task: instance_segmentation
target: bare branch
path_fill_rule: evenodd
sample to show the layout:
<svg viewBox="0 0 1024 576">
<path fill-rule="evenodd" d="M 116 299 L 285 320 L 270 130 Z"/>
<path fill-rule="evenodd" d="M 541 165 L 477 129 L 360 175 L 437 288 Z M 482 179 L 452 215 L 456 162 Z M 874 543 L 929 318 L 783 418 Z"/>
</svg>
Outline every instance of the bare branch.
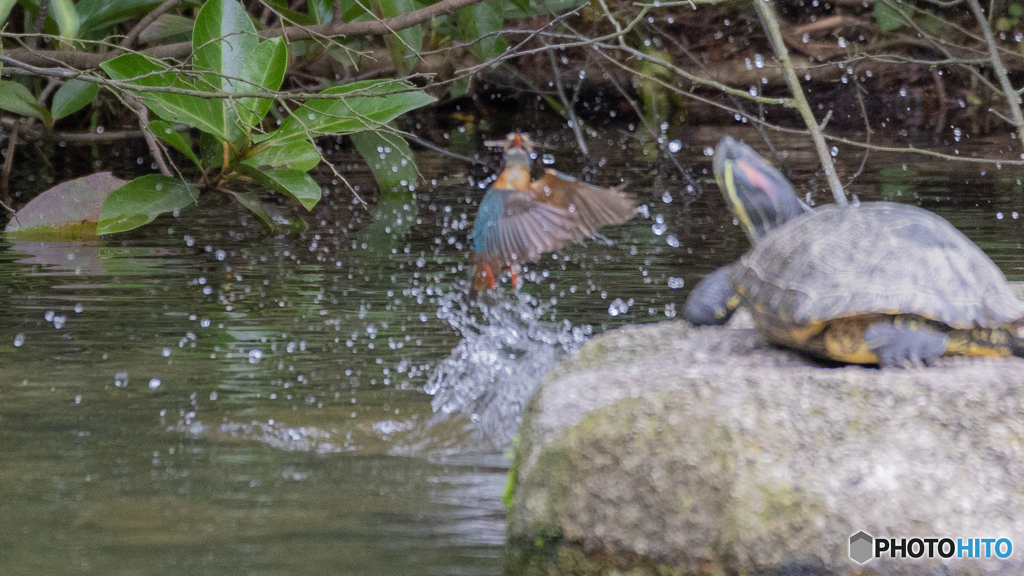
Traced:
<svg viewBox="0 0 1024 576">
<path fill-rule="evenodd" d="M 780 28 L 774 13 L 774 8 L 761 0 L 752 0 L 767 30 L 780 64 L 785 72 L 787 81 L 793 96 L 793 103 L 801 115 L 810 133 L 833 194 L 837 204 L 842 205 L 848 204 L 844 190 L 829 152 L 822 132 L 805 97 L 798 77 L 793 66 Z"/>
<path fill-rule="evenodd" d="M 336 37 L 360 35 L 382 35 L 409 28 L 446 13 L 450 13 L 460 8 L 477 4 L 484 0 L 442 0 L 436 4 L 395 17 L 369 21 L 353 22 L 333 22 L 311 26 L 293 26 L 263 30 L 258 34 L 265 39 L 286 35 L 291 42 L 319 37 Z M 40 51 L 21 48 L 8 51 L 6 55 L 14 60 L 36 67 L 65 66 L 81 70 L 98 68 L 101 63 L 119 56 L 121 52 L 93 53 L 54 50 Z M 188 57 L 192 51 L 192 42 L 184 42 L 146 49 L 143 54 L 158 59 L 176 58 L 180 59 Z"/>
</svg>

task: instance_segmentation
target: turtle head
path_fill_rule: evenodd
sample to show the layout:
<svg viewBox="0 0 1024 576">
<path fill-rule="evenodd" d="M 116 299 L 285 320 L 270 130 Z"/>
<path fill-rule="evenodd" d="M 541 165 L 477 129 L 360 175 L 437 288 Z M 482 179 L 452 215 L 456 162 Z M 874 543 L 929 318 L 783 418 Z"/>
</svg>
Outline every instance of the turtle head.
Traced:
<svg viewBox="0 0 1024 576">
<path fill-rule="evenodd" d="M 751 241 L 755 242 L 773 229 L 804 213 L 808 209 L 797 197 L 793 187 L 780 171 L 771 165 L 751 148 L 729 136 L 725 136 L 717 146 L 713 167 L 716 180 L 730 209 L 742 225 Z"/>
<path fill-rule="evenodd" d="M 517 130 L 517 131 L 510 133 L 502 140 L 493 140 L 485 141 L 485 146 L 500 147 L 504 149 L 504 164 L 506 168 L 516 166 L 523 166 L 529 169 L 532 164 L 532 157 L 533 147 L 532 142 L 528 134 L 523 133 Z"/>
</svg>

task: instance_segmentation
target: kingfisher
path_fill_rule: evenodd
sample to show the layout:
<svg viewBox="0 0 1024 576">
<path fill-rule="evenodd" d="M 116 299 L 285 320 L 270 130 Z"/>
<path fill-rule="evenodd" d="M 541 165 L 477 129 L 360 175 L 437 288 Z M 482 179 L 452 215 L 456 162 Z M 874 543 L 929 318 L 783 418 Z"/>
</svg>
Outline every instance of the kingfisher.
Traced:
<svg viewBox="0 0 1024 576">
<path fill-rule="evenodd" d="M 623 191 L 625 184 L 610 188 L 595 187 L 549 168 L 540 179 L 532 180 L 531 173 L 533 146 L 528 134 L 515 131 L 502 140 L 484 142 L 489 146 L 503 147 L 503 169 L 482 199 L 473 230 L 473 266 L 471 274 L 471 298 L 477 298 L 485 289 L 494 287 L 496 277 L 506 270 L 511 271 L 513 288 L 518 288 L 518 275 L 521 263 L 537 259 L 541 254 L 559 249 L 569 242 L 578 242 L 595 234 L 600 227 L 624 223 L 635 215 L 637 199 Z"/>
</svg>

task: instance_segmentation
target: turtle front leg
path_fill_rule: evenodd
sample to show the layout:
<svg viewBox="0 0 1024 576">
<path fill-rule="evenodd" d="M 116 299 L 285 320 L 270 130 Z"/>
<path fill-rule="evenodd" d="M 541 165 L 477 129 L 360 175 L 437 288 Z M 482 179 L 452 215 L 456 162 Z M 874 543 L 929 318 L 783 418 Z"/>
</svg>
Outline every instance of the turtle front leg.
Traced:
<svg viewBox="0 0 1024 576">
<path fill-rule="evenodd" d="M 691 292 L 685 304 L 683 319 L 696 326 L 725 324 L 732 316 L 738 304 L 738 300 L 728 280 L 728 275 L 731 269 L 730 265 L 720 268 L 704 278 Z"/>
<path fill-rule="evenodd" d="M 864 332 L 865 345 L 874 352 L 881 368 L 900 367 L 919 367 L 940 357 L 946 352 L 950 344 L 950 339 L 946 334 L 939 332 L 920 322 L 906 321 L 898 317 L 893 319 L 880 321 L 870 325 Z"/>
</svg>

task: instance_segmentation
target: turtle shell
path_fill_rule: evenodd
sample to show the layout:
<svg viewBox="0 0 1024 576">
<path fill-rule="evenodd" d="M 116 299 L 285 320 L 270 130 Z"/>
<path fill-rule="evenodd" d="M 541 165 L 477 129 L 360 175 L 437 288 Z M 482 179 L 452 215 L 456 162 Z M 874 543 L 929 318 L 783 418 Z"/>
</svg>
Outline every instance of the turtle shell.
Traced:
<svg viewBox="0 0 1024 576">
<path fill-rule="evenodd" d="M 1024 304 L 1013 295 L 1003 274 L 981 249 L 944 219 L 919 207 L 883 202 L 873 202 L 854 207 L 824 206 L 797 218 L 762 237 L 729 274 L 732 286 L 759 315 L 781 326 L 798 326 L 870 313 L 919 315 L 958 328 L 996 328 L 1024 317 Z"/>
</svg>

